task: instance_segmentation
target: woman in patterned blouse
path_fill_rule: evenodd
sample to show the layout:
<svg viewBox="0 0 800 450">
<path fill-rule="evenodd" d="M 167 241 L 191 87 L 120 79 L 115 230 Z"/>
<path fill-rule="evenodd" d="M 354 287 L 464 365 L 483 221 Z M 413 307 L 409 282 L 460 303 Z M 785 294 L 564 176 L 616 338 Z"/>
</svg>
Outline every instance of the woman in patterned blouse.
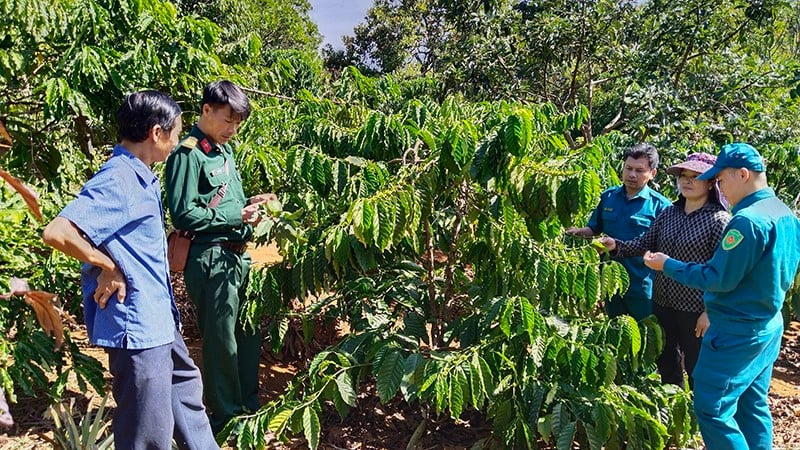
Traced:
<svg viewBox="0 0 800 450">
<path fill-rule="evenodd" d="M 641 257 L 646 251 L 663 252 L 683 261 L 699 262 L 704 263 L 711 258 L 721 238 L 722 232 L 730 219 L 726 203 L 714 181 L 700 181 L 695 178 L 713 166 L 717 157 L 704 153 L 695 153 L 688 156 L 686 161 L 669 167 L 667 171 L 670 175 L 676 176 L 679 190 L 679 199 L 657 216 L 651 227 L 641 237 L 628 241 L 620 241 L 606 236 L 600 239 L 614 258 Z M 701 340 L 709 324 L 704 308 L 702 291 L 687 287 L 663 275 L 663 272 L 655 272 L 653 292 L 653 311 L 665 331 L 665 347 L 657 363 L 662 382 L 684 386 L 684 366 L 689 378 L 690 388 L 693 384 L 692 373 L 699 353 Z"/>
</svg>

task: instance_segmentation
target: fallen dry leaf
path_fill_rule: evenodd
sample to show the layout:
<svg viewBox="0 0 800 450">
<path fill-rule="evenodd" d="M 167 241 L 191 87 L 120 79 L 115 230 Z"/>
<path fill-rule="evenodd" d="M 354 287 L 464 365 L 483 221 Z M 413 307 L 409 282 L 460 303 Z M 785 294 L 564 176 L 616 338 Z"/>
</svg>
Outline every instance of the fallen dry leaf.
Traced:
<svg viewBox="0 0 800 450">
<path fill-rule="evenodd" d="M 16 177 L 1 169 L 0 170 L 0 176 L 5 180 L 20 194 L 27 205 L 39 222 L 43 221 L 43 217 L 38 202 L 39 196 L 35 191 Z"/>
<path fill-rule="evenodd" d="M 55 350 L 57 351 L 63 343 L 64 339 L 64 328 L 62 316 L 66 318 L 70 323 L 76 324 L 75 320 L 67 313 L 61 309 L 58 300 L 57 295 L 44 291 L 30 290 L 27 280 L 14 277 L 12 277 L 9 283 L 11 293 L 4 295 L 0 295 L 0 298 L 8 298 L 13 295 L 23 295 L 26 303 L 33 309 L 39 323 L 47 335 L 55 337 L 56 343 Z"/>
<path fill-rule="evenodd" d="M 12 140 L 2 121 L 0 121 L 0 139 L 0 146 L 7 148 L 11 148 L 10 147 L 12 143 Z M 3 142 L 3 141 L 7 142 L 7 144 Z"/>
<path fill-rule="evenodd" d="M 59 349 L 63 343 L 64 339 L 63 323 L 60 318 L 59 311 L 53 303 L 56 298 L 55 294 L 42 291 L 27 291 L 24 296 L 25 300 L 35 311 L 37 319 L 47 335 L 53 335 L 56 341 L 55 351 Z"/>
</svg>

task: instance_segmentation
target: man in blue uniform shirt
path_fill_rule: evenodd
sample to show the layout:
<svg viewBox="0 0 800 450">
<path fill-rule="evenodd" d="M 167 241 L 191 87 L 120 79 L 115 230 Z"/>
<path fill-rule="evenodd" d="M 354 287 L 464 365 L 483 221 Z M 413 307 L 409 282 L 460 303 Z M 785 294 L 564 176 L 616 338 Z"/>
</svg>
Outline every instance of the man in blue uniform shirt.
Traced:
<svg viewBox="0 0 800 450">
<path fill-rule="evenodd" d="M 711 325 L 704 336 L 698 362 L 694 371 L 694 407 L 706 447 L 715 450 L 771 449 L 772 445 L 772 421 L 767 399 L 773 364 L 778 356 L 783 329 L 781 309 L 787 291 L 793 282 L 800 259 L 800 222 L 788 206 L 778 199 L 768 186 L 763 159 L 756 149 L 747 144 L 735 143 L 723 147 L 714 166 L 697 179 L 717 179 L 722 191 L 732 206 L 733 216 L 713 257 L 705 264 L 680 262 L 661 253 L 647 253 L 644 259 L 648 266 L 688 286 L 705 291 L 704 302 Z"/>
<path fill-rule="evenodd" d="M 218 449 L 202 403 L 202 384 L 199 370 L 190 357 L 179 331 L 179 318 L 170 283 L 167 261 L 160 183 L 150 167 L 155 162 L 163 161 L 178 142 L 182 127 L 180 108 L 173 99 L 157 91 L 143 91 L 128 95 L 117 113 L 119 144 L 114 147 L 113 155 L 83 187 L 79 193 L 44 230 L 43 239 L 48 245 L 84 262 L 81 273 L 84 313 L 88 334 L 91 342 L 104 348 L 108 355 L 114 398 L 117 404 L 112 424 L 115 448 L 171 450 L 173 437 L 180 449 Z"/>
<path fill-rule="evenodd" d="M 649 144 L 638 144 L 626 150 L 622 157 L 624 164 L 622 173 L 623 185 L 610 188 L 601 194 L 600 202 L 591 215 L 587 227 L 579 228 L 570 228 L 565 232 L 575 235 L 589 237 L 603 233 L 618 240 L 628 241 L 640 236 L 646 231 L 659 213 L 671 205 L 669 200 L 649 187 L 648 183 L 655 177 L 659 160 L 657 149 Z M 629 290 L 622 296 L 615 296 L 606 303 L 605 308 L 609 318 L 627 314 L 639 320 L 652 314 L 652 271 L 645 266 L 638 256 L 619 261 L 626 269 L 630 279 Z"/>
</svg>

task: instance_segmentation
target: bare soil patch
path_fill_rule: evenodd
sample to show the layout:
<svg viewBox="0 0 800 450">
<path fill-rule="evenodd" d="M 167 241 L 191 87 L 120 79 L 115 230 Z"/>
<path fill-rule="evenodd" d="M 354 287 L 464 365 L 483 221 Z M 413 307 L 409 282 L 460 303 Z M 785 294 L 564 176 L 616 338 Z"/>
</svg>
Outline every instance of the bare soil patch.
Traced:
<svg viewBox="0 0 800 450">
<path fill-rule="evenodd" d="M 779 358 L 775 363 L 769 396 L 769 402 L 774 421 L 773 444 L 776 449 L 800 449 L 800 429 L 797 425 L 800 421 L 800 322 L 792 321 L 784 333 L 784 338 Z"/>
</svg>

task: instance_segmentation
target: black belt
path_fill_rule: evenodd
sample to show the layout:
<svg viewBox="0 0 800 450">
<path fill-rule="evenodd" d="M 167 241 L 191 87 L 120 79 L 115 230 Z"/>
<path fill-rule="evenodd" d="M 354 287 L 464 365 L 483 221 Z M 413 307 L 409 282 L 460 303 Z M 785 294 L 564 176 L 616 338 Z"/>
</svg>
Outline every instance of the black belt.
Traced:
<svg viewBox="0 0 800 450">
<path fill-rule="evenodd" d="M 247 249 L 247 242 L 224 241 L 222 242 L 211 242 L 206 245 L 213 246 L 217 246 L 231 251 L 240 255 L 245 253 Z"/>
</svg>

